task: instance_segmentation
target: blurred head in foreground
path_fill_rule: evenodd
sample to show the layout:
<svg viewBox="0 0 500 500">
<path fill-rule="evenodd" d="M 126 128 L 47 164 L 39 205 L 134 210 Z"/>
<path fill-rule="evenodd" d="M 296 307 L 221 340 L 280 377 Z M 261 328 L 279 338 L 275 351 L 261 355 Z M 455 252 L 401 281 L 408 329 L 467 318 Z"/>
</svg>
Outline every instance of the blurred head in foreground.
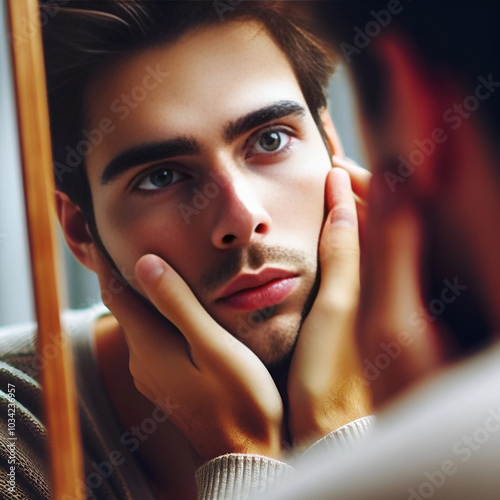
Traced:
<svg viewBox="0 0 500 500">
<path fill-rule="evenodd" d="M 500 325 L 500 258 L 500 237 L 497 229 L 500 223 L 500 174 L 498 140 L 500 113 L 499 5 L 491 2 L 424 2 L 391 0 L 362 2 L 318 2 L 316 6 L 324 31 L 351 71 L 358 91 L 364 136 L 374 176 L 370 204 L 368 263 L 362 288 L 363 297 L 359 325 L 359 342 L 364 355 L 365 376 L 373 386 L 376 402 L 380 403 L 425 373 L 467 355 L 488 344 Z"/>
</svg>

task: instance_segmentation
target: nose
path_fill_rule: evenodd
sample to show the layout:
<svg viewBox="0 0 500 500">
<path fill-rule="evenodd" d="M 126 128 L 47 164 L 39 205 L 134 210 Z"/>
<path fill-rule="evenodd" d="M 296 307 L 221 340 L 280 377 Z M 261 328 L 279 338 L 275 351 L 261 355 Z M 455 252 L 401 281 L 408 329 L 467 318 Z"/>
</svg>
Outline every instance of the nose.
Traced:
<svg viewBox="0 0 500 500">
<path fill-rule="evenodd" d="M 228 249 L 240 246 L 244 246 L 261 239 L 271 230 L 271 219 L 263 205 L 256 188 L 247 177 L 240 175 L 226 176 L 221 184 L 221 189 L 218 196 L 217 211 L 211 234 L 212 244 L 218 249 Z"/>
</svg>

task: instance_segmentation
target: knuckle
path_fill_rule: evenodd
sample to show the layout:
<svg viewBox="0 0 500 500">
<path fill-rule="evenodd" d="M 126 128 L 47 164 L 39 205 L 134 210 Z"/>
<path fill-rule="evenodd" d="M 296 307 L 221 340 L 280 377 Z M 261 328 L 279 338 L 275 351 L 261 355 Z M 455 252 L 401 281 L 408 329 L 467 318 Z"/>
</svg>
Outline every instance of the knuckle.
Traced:
<svg viewBox="0 0 500 500">
<path fill-rule="evenodd" d="M 354 286 L 350 291 L 346 287 L 339 291 L 331 291 L 327 290 L 323 295 L 317 299 L 318 307 L 325 311 L 328 314 L 333 314 L 337 315 L 341 314 L 354 315 L 357 311 L 359 303 L 359 287 Z"/>
<path fill-rule="evenodd" d="M 334 237 L 334 235 L 330 235 L 327 241 L 322 242 L 320 249 L 320 260 L 333 259 L 337 261 L 358 262 L 360 258 L 360 251 L 359 244 L 356 237 L 356 241 L 346 242 Z"/>
</svg>

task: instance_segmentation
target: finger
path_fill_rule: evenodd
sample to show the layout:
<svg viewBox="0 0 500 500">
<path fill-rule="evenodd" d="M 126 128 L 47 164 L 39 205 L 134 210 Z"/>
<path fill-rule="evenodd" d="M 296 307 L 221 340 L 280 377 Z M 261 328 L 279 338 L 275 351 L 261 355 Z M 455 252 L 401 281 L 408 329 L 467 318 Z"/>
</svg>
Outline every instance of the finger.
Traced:
<svg viewBox="0 0 500 500">
<path fill-rule="evenodd" d="M 358 198 L 358 201 L 366 203 L 369 192 L 369 185 L 372 174 L 366 169 L 357 164 L 354 160 L 337 156 L 332 156 L 333 166 L 342 168 L 348 172 L 350 177 L 353 191 Z"/>
<path fill-rule="evenodd" d="M 100 287 L 102 301 L 115 315 L 127 319 L 137 307 L 147 308 L 145 299 L 138 300 L 138 292 L 131 289 L 131 284 L 127 282 L 116 268 L 96 249 L 96 253 L 94 260 L 97 266 L 96 271 Z"/>
<path fill-rule="evenodd" d="M 364 406 L 367 399 L 363 388 L 359 383 L 361 373 L 355 339 L 355 317 L 359 295 L 359 244 L 356 214 L 356 207 L 348 173 L 341 168 L 333 168 L 327 179 L 326 199 L 329 212 L 323 228 L 320 244 L 321 281 L 319 291 L 313 306 L 302 327 L 292 361 L 289 383 L 294 392 L 294 399 L 308 408 L 293 414 L 292 426 L 296 432 L 302 425 L 302 418 L 310 412 L 318 412 L 324 415 L 325 409 L 323 402 L 332 396 L 342 409 L 337 415 L 341 420 L 348 417 L 347 406 L 358 409 Z M 344 421 L 338 421 L 337 425 L 343 425 Z"/>
<path fill-rule="evenodd" d="M 99 266 L 98 276 L 103 303 L 112 311 L 119 321 L 137 323 L 141 319 L 141 314 L 148 313 L 153 314 L 154 308 L 146 303 L 145 297 L 140 297 L 137 291 L 131 289 L 131 285 L 125 282 L 119 273 L 108 264 Z"/>
<path fill-rule="evenodd" d="M 372 175 L 368 170 L 360 166 L 351 159 L 336 156 L 332 156 L 333 165 L 342 168 L 348 172 L 351 180 L 351 184 L 356 204 L 358 221 L 360 246 L 363 250 L 366 231 L 367 207 L 367 202 L 369 191 L 369 185 Z"/>
<path fill-rule="evenodd" d="M 129 285 L 123 282 L 119 274 L 108 263 L 103 261 L 99 267 L 98 274 L 103 301 L 113 314 L 122 328 L 130 351 L 134 353 L 136 357 L 150 360 L 151 362 L 159 356 L 163 356 L 162 365 L 168 365 L 173 370 L 177 369 L 189 360 L 187 343 L 178 330 L 168 319 L 164 317 Z"/>
<path fill-rule="evenodd" d="M 321 283 L 318 297 L 321 301 L 324 298 L 336 300 L 343 296 L 350 298 L 350 292 L 357 291 L 359 284 L 359 243 L 356 208 L 348 174 L 340 168 L 333 168 L 327 177 L 326 196 L 327 205 L 329 212 L 322 231 L 320 243 Z"/>
<path fill-rule="evenodd" d="M 219 357 L 226 353 L 228 348 L 234 348 L 237 341 L 213 319 L 199 302 L 189 287 L 173 268 L 156 255 L 148 254 L 140 258 L 135 267 L 136 275 L 148 297 L 163 315 L 169 319 L 182 333 L 188 342 L 192 353 L 202 357 L 209 355 Z"/>
</svg>

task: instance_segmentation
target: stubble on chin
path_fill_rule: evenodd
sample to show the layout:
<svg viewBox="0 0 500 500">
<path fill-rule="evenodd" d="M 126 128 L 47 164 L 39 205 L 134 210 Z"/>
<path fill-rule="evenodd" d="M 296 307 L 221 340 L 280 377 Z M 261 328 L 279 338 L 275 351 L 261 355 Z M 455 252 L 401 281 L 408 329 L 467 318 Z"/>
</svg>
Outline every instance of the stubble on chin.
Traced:
<svg viewBox="0 0 500 500">
<path fill-rule="evenodd" d="M 302 298 L 302 307 L 295 312 L 283 314 L 279 306 L 272 307 L 246 315 L 244 320 L 240 318 L 240 327 L 230 333 L 251 349 L 268 368 L 284 367 L 290 363 L 303 324 L 311 309 L 318 292 L 320 275 L 318 271 L 312 284 Z"/>
<path fill-rule="evenodd" d="M 224 259 L 201 277 L 200 289 L 203 295 L 207 295 L 228 283 L 242 271 L 256 270 L 262 267 L 280 267 L 287 270 L 295 271 L 304 279 L 302 294 L 294 299 L 295 309 L 280 304 L 232 318 L 229 325 L 223 318 L 214 318 L 230 333 L 253 351 L 269 369 L 289 364 L 303 323 L 313 304 L 317 294 L 320 276 L 317 256 L 312 257 L 303 251 L 277 246 L 266 246 L 259 243 L 244 249 L 236 249 L 227 253 Z"/>
</svg>

